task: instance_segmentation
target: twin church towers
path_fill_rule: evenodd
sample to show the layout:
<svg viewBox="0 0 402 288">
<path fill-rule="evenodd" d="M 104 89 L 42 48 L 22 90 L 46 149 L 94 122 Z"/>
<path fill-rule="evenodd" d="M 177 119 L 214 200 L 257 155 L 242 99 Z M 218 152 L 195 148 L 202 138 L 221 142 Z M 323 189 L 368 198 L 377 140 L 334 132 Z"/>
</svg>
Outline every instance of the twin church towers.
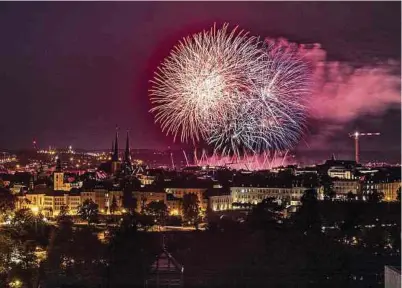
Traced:
<svg viewBox="0 0 402 288">
<path fill-rule="evenodd" d="M 120 172 L 127 175 L 128 174 L 132 175 L 131 174 L 133 170 L 131 159 L 130 149 L 129 136 L 129 132 L 127 129 L 126 141 L 126 145 L 123 159 L 119 157 L 119 149 L 118 142 L 119 138 L 118 127 L 116 126 L 115 140 L 112 142 L 111 161 L 111 173 L 116 174 Z"/>
</svg>

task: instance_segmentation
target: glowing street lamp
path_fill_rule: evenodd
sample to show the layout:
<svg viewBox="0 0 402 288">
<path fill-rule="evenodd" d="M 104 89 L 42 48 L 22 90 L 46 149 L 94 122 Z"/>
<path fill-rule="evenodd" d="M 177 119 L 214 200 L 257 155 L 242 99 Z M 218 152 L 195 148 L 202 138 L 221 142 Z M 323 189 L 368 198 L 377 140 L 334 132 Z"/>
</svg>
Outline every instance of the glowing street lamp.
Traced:
<svg viewBox="0 0 402 288">
<path fill-rule="evenodd" d="M 22 287 L 22 282 L 19 280 L 17 279 L 9 283 L 10 285 L 10 287 L 17 288 Z"/>
</svg>

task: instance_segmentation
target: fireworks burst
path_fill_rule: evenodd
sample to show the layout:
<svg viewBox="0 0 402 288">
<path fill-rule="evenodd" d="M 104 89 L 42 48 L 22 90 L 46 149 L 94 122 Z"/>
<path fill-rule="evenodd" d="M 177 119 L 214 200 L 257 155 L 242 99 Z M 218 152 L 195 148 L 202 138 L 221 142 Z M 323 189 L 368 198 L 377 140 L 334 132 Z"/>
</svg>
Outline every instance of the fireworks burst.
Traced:
<svg viewBox="0 0 402 288">
<path fill-rule="evenodd" d="M 298 52 L 298 47 L 287 43 L 272 41 L 262 41 L 236 28 L 229 32 L 227 24 L 217 30 L 215 26 L 211 29 L 183 39 L 173 50 L 158 69 L 152 82 L 154 87 L 150 90 L 151 102 L 156 106 L 150 111 L 155 113 L 156 121 L 160 123 L 163 131 L 174 135 L 175 139 L 179 135 L 182 142 L 204 140 L 214 147 L 216 151 L 224 155 L 238 155 L 246 153 L 261 153 L 267 150 L 279 150 L 288 149 L 295 145 L 299 139 L 305 122 L 305 103 L 309 81 L 309 69 Z"/>
</svg>

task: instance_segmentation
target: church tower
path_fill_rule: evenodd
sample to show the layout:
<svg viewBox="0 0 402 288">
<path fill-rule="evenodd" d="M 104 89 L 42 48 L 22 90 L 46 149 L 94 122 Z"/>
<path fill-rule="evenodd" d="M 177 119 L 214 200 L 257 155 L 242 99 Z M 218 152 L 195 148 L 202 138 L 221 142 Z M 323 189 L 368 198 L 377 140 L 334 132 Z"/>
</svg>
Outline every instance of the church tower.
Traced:
<svg viewBox="0 0 402 288">
<path fill-rule="evenodd" d="M 56 165 L 56 169 L 54 173 L 54 182 L 54 190 L 58 191 L 63 190 L 64 190 L 64 174 L 62 170 L 61 161 L 60 156 L 57 160 Z"/>
<path fill-rule="evenodd" d="M 114 146 L 114 150 L 112 156 L 111 163 L 112 163 L 111 167 L 111 171 L 114 175 L 117 171 L 118 172 L 120 164 L 119 158 L 118 147 L 118 128 L 116 125 L 116 130 Z"/>
<path fill-rule="evenodd" d="M 122 170 L 123 174 L 127 176 L 132 174 L 133 170 L 133 169 L 131 161 L 130 145 L 129 142 L 129 132 L 127 129 L 126 142 L 125 152 L 124 155 L 123 168 Z"/>
<path fill-rule="evenodd" d="M 129 131 L 127 130 L 126 142 L 125 155 L 124 160 L 125 164 L 130 164 L 131 166 L 131 157 L 129 143 Z"/>
</svg>

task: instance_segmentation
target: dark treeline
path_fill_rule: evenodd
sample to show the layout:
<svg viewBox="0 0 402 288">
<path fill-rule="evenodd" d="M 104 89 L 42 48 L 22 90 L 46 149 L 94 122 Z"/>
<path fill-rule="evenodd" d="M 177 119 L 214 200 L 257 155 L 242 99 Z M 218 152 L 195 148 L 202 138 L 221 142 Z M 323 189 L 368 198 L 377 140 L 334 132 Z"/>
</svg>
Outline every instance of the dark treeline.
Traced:
<svg viewBox="0 0 402 288">
<path fill-rule="evenodd" d="M 114 219 L 118 225 L 110 225 L 105 231 L 92 224 L 78 226 L 73 224 L 69 216 L 59 216 L 57 228 L 43 222 L 35 223 L 30 215 L 20 215 L 7 228 L 3 228 L 0 239 L 1 256 L 0 263 L 1 287 L 11 287 L 17 278 L 23 283 L 23 287 L 57 287 L 142 287 L 149 274 L 151 265 L 162 249 L 162 236 L 168 250 L 184 268 L 184 287 L 282 287 L 383 287 L 383 275 L 384 265 L 400 265 L 400 203 L 372 203 L 356 201 L 347 202 L 317 201 L 315 190 L 308 190 L 303 197 L 301 208 L 289 218 L 282 218 L 281 207 L 270 198 L 252 208 L 248 215 L 231 213 L 223 216 L 208 212 L 208 228 L 204 231 L 158 233 L 140 231 L 144 221 L 139 214 L 129 213 Z M 38 265 L 37 247 L 47 251 L 47 257 Z M 103 233 L 106 241 L 98 236 Z"/>
</svg>

